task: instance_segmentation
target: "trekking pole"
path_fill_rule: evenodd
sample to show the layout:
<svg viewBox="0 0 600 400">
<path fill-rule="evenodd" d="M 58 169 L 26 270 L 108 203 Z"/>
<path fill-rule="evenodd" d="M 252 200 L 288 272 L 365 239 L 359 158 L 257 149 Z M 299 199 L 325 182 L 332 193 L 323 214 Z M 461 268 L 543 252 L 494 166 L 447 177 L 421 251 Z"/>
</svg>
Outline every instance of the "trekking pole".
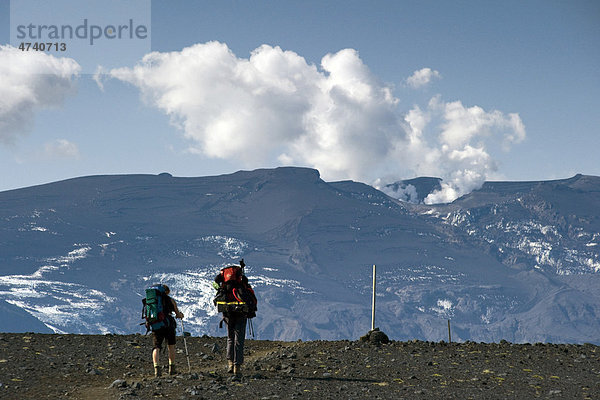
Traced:
<svg viewBox="0 0 600 400">
<path fill-rule="evenodd" d="M 253 326 L 252 319 L 248 319 L 248 330 L 249 336 L 255 337 L 254 336 L 254 330 Z"/>
<path fill-rule="evenodd" d="M 186 339 L 186 335 L 185 335 L 183 319 L 181 319 L 181 327 L 184 344 L 187 360 L 188 368 L 188 372 L 191 372 L 191 369 L 189 356 Z"/>
</svg>

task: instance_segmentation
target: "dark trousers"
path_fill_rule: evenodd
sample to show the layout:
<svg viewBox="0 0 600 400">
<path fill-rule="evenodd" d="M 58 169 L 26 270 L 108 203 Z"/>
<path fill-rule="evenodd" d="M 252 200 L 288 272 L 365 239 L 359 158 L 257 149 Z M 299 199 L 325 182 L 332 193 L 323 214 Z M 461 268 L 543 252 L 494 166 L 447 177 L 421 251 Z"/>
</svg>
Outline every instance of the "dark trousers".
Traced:
<svg viewBox="0 0 600 400">
<path fill-rule="evenodd" d="M 224 318 L 227 325 L 228 336 L 227 341 L 227 359 L 237 365 L 243 364 L 244 358 L 244 349 L 245 335 L 247 319 L 245 315 L 232 315 Z"/>
</svg>

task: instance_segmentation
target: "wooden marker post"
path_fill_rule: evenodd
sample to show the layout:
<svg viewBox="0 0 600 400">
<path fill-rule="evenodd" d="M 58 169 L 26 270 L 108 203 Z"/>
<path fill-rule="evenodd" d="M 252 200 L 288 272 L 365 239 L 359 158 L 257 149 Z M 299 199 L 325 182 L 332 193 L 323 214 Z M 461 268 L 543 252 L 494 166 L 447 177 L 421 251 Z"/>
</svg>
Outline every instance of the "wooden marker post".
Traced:
<svg viewBox="0 0 600 400">
<path fill-rule="evenodd" d="M 449 343 L 452 343 L 451 338 L 451 330 L 450 321 L 448 318 L 448 333 Z"/>
<path fill-rule="evenodd" d="M 373 282 L 372 303 L 372 315 L 371 330 L 375 330 L 375 312 L 376 292 L 376 265 L 373 265 Z"/>
</svg>

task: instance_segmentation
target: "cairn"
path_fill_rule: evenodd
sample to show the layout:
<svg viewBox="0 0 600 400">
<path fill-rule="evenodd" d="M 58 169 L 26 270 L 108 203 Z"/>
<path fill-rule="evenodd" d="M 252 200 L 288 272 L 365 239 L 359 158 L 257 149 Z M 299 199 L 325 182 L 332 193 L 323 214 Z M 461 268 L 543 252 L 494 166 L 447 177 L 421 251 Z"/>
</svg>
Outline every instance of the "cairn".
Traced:
<svg viewBox="0 0 600 400">
<path fill-rule="evenodd" d="M 389 343 L 390 341 L 387 335 L 383 332 L 378 329 L 380 328 L 375 328 L 371 330 L 365 335 L 360 337 L 360 341 L 367 342 L 376 346 L 380 346 L 380 345 Z"/>
</svg>

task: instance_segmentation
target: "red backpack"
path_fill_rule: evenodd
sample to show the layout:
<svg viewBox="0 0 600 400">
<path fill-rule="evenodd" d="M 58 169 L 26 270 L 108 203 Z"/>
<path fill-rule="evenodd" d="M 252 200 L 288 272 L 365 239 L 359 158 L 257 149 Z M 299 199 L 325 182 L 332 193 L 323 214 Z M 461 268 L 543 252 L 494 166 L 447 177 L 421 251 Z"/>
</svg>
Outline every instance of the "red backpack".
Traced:
<svg viewBox="0 0 600 400">
<path fill-rule="evenodd" d="M 223 277 L 223 283 L 227 283 L 231 282 L 240 283 L 242 282 L 242 268 L 239 266 L 232 265 L 221 270 L 221 274 Z"/>
<path fill-rule="evenodd" d="M 223 312 L 227 313 L 232 312 L 244 313 L 248 318 L 252 318 L 256 316 L 257 306 L 257 299 L 252 288 L 243 277 L 243 272 L 242 267 L 235 265 L 222 268 L 220 273 L 223 278 L 222 283 L 213 302 L 217 305 L 218 312 Z"/>
</svg>

